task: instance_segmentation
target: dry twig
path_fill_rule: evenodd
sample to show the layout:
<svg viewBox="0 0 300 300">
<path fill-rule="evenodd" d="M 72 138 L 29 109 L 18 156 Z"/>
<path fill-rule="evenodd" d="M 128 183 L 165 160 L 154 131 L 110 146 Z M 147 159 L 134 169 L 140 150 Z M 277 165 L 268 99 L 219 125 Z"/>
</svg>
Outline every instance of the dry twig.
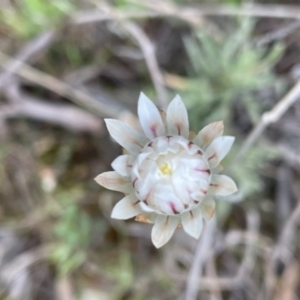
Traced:
<svg viewBox="0 0 300 300">
<path fill-rule="evenodd" d="M 111 20 L 111 16 L 102 10 L 96 10 L 92 9 L 94 10 L 79 11 L 81 12 L 74 13 L 71 17 L 71 23 L 75 24 L 76 25 L 81 25 L 89 23 L 100 22 Z M 122 12 L 124 11 L 119 12 L 115 11 L 114 14 L 117 19 L 139 19 L 155 17 L 161 16 L 161 13 L 153 12 L 146 11 L 146 12 L 137 11 L 127 12 Z"/>
<path fill-rule="evenodd" d="M 276 192 L 275 196 L 276 210 L 276 216 L 279 222 L 279 224 L 281 224 L 286 221 L 289 217 L 291 213 L 292 209 L 292 203 L 290 185 L 289 183 L 292 182 L 292 172 L 291 168 L 288 164 L 288 163 L 284 161 L 279 165 L 278 170 L 276 175 L 277 183 Z"/>
<path fill-rule="evenodd" d="M 260 137 L 263 132 L 269 125 L 278 121 L 282 116 L 300 97 L 300 80 L 295 85 L 284 98 L 277 103 L 270 111 L 264 113 L 261 118 L 259 122 L 249 135 L 238 153 L 231 163 L 230 166 L 232 167 L 236 163 L 244 156 L 247 151 L 256 141 Z"/>
<path fill-rule="evenodd" d="M 229 278 L 202 277 L 199 280 L 199 273 L 201 277 L 201 270 L 208 256 L 215 255 L 211 245 L 212 243 L 214 226 L 216 226 L 215 221 L 207 222 L 212 226 L 205 229 L 203 235 L 199 241 L 193 262 L 188 277 L 185 299 L 189 300 L 193 300 L 197 298 L 198 289 L 203 289 L 215 290 L 216 286 L 221 290 L 234 289 L 242 286 L 247 282 L 250 273 L 254 265 L 256 244 L 258 239 L 259 227 L 260 221 L 257 212 L 250 210 L 247 214 L 248 231 L 250 234 L 248 238 L 244 259 L 235 277 Z"/>
<path fill-rule="evenodd" d="M 277 18 L 296 19 L 300 19 L 300 10 L 299 6 L 283 5 L 246 4 L 234 7 L 227 5 L 199 5 L 191 7 L 182 7 L 178 6 L 179 10 L 188 17 L 192 18 L 206 16 L 245 16 L 256 17 Z M 161 1 L 153 0 L 148 1 L 153 4 L 160 6 Z M 167 1 L 162 4 L 166 7 L 169 6 L 169 7 L 173 4 Z"/>
<path fill-rule="evenodd" d="M 33 249 L 23 253 L 17 257 L 10 263 L 5 266 L 1 271 L 1 277 L 4 278 L 7 283 L 10 284 L 14 277 L 18 275 L 23 269 L 28 268 L 34 264 L 47 259 L 48 258 L 49 258 L 55 248 L 55 245 L 46 245 L 35 249 Z"/>
<path fill-rule="evenodd" d="M 167 107 L 168 103 L 167 93 L 164 84 L 163 76 L 161 72 L 156 58 L 155 49 L 151 41 L 144 32 L 138 25 L 133 22 L 125 21 L 120 22 L 124 28 L 135 38 L 139 45 L 144 55 L 145 59 L 151 78 L 156 90 L 161 108 L 164 109 Z"/>
<path fill-rule="evenodd" d="M 71 105 L 65 105 L 53 104 L 29 95 L 21 91 L 19 86 L 15 85 L 10 85 L 5 90 L 5 95 L 11 100 L 11 104 L 0 106 L 0 118 L 9 119 L 7 118 L 26 117 L 55 124 L 76 132 L 90 132 L 99 135 L 103 134 L 103 121 L 99 118 L 90 113 Z"/>
<path fill-rule="evenodd" d="M 164 17 L 169 16 L 176 17 L 193 24 L 203 25 L 208 23 L 202 21 L 204 16 L 245 16 L 265 18 L 294 19 L 300 19 L 300 10 L 299 6 L 283 5 L 279 5 L 247 4 L 235 7 L 223 5 L 218 5 L 214 6 L 210 5 L 201 5 L 190 7 L 177 6 L 170 2 L 154 1 L 153 0 L 148 2 L 138 2 L 146 7 L 150 7 L 152 11 L 140 11 L 116 12 L 116 16 L 119 19 L 134 19 Z M 110 20 L 111 18 L 107 13 L 102 10 L 90 10 L 75 13 L 71 17 L 71 22 L 74 24 L 83 24 L 95 22 L 100 22 Z"/>
<path fill-rule="evenodd" d="M 208 276 L 215 279 L 216 281 L 215 287 L 212 289 L 211 290 L 211 295 L 210 299 L 213 300 L 220 300 L 224 299 L 222 297 L 221 291 L 217 283 L 217 273 L 215 264 L 214 257 L 210 257 L 207 264 L 207 270 Z"/>
<path fill-rule="evenodd" d="M 101 102 L 95 99 L 88 94 L 67 84 L 52 76 L 38 70 L 22 62 L 20 62 L 19 68 L 15 70 L 16 74 L 30 81 L 54 92 L 62 96 L 67 98 L 72 101 L 76 104 L 87 109 L 97 115 L 104 117 L 110 117 L 118 119 L 120 115 L 120 112 L 118 112 L 114 109 L 107 103 Z M 2 53 L 0 53 L 0 66 L 5 69 L 9 69 L 9 67 L 15 60 L 9 57 Z M 128 111 L 128 114 L 132 115 L 132 113 Z M 126 111 L 121 112 L 124 114 Z"/>
<path fill-rule="evenodd" d="M 296 21 L 292 23 L 289 23 L 288 25 L 281 28 L 276 28 L 275 30 L 268 33 L 263 36 L 256 39 L 255 39 L 254 43 L 258 46 L 261 46 L 267 44 L 271 42 L 276 41 L 283 39 L 294 32 L 295 31 L 300 28 L 300 21 Z"/>
<path fill-rule="evenodd" d="M 216 221 L 215 217 L 208 222 L 206 222 L 200 239 L 197 245 L 196 251 L 194 257 L 189 273 L 187 280 L 186 287 L 185 300 L 196 300 L 198 292 L 198 286 L 199 276 L 201 276 L 203 267 L 212 246 L 213 238 L 216 227 Z"/>
<path fill-rule="evenodd" d="M 247 282 L 249 276 L 252 269 L 253 269 L 256 255 L 256 245 L 258 238 L 260 224 L 260 220 L 259 215 L 255 210 L 249 210 L 247 213 L 247 230 L 251 233 L 249 242 L 248 242 L 244 256 L 244 258 L 242 263 L 239 269 L 238 273 L 236 277 L 242 284 L 246 282 Z"/>
<path fill-rule="evenodd" d="M 6 86 L 12 77 L 15 73 L 22 65 L 22 63 L 35 59 L 40 56 L 38 55 L 42 52 L 53 43 L 57 35 L 56 31 L 50 30 L 43 33 L 36 38 L 25 45 L 25 47 L 20 50 L 18 54 L 16 54 L 15 58 L 8 63 L 3 73 L 0 74 L 0 91 Z"/>
<path fill-rule="evenodd" d="M 297 206 L 285 224 L 282 230 L 278 241 L 275 247 L 271 256 L 270 262 L 268 264 L 266 286 L 265 293 L 261 294 L 259 299 L 272 299 L 272 293 L 274 290 L 276 283 L 276 263 L 280 260 L 283 262 L 288 263 L 285 258 L 290 256 L 294 252 L 295 248 L 293 245 L 293 241 L 295 240 L 296 229 L 300 222 L 300 200 L 298 200 Z"/>
<path fill-rule="evenodd" d="M 164 84 L 163 76 L 160 70 L 156 57 L 155 48 L 153 44 L 149 38 L 142 29 L 142 28 L 135 23 L 130 21 L 127 21 L 119 17 L 118 15 L 111 7 L 107 6 L 106 9 L 106 13 L 110 18 L 119 22 L 122 26 L 136 41 L 141 49 L 145 59 L 151 78 L 157 93 L 159 102 L 162 109 L 164 109 L 167 107 L 168 103 L 167 93 Z"/>
</svg>

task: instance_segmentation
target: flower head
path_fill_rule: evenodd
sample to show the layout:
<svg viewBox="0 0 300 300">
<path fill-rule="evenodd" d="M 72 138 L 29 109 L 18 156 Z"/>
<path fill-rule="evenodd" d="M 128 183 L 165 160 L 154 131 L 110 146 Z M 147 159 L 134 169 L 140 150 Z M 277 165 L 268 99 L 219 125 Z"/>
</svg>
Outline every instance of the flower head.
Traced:
<svg viewBox="0 0 300 300">
<path fill-rule="evenodd" d="M 178 95 L 172 100 L 167 109 L 166 113 L 160 112 L 150 99 L 141 93 L 138 103 L 138 115 L 144 134 L 139 133 L 120 121 L 111 119 L 105 120 L 109 133 L 125 149 L 127 154 L 121 155 L 113 161 L 112 166 L 115 171 L 103 173 L 94 178 L 99 184 L 109 189 L 124 192 L 126 196 L 114 206 L 111 217 L 117 219 L 128 219 L 134 217 L 139 221 L 154 223 L 152 231 L 152 242 L 158 248 L 168 242 L 177 227 L 181 225 L 188 234 L 195 238 L 199 238 L 202 230 L 203 218 L 208 220 L 213 216 L 215 209 L 215 202 L 212 196 L 217 195 L 226 196 L 237 191 L 236 185 L 232 179 L 224 175 L 217 175 L 222 169 L 220 162 L 229 151 L 234 141 L 234 137 L 228 136 L 222 136 L 223 130 L 223 122 L 217 122 L 207 125 L 197 134 L 190 132 L 187 111 L 181 99 Z"/>
</svg>

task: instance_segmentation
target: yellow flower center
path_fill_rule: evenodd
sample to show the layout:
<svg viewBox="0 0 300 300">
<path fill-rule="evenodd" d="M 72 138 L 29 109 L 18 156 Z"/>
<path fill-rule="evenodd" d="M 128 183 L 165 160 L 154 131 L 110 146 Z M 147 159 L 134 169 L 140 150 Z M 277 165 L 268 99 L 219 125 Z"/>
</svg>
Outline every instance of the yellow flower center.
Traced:
<svg viewBox="0 0 300 300">
<path fill-rule="evenodd" d="M 170 165 L 171 164 L 165 163 L 160 167 L 160 171 L 165 175 L 172 175 L 172 169 Z"/>
</svg>

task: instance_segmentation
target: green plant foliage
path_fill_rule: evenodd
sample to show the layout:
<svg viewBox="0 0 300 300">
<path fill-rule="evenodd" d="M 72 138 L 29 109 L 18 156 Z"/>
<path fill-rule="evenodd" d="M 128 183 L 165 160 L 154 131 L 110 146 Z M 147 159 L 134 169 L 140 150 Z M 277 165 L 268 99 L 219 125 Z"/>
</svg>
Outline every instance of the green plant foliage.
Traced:
<svg viewBox="0 0 300 300">
<path fill-rule="evenodd" d="M 21 0 L 18 7 L 14 9 L 0 9 L 0 20 L 9 26 L 15 32 L 22 37 L 28 38 L 37 34 L 47 28 L 52 28 L 56 24 L 60 22 L 72 11 L 73 7 L 73 3 L 69 0 L 54 0 L 50 1 L 38 0 Z"/>
<path fill-rule="evenodd" d="M 275 148 L 265 143 L 261 142 L 259 146 L 253 147 L 246 153 L 245 158 L 242 163 L 236 164 L 232 170 L 233 175 L 236 179 L 243 194 L 246 196 L 252 193 L 259 192 L 263 187 L 263 183 L 259 176 L 259 172 L 261 168 L 263 168 L 267 161 L 280 157 L 280 152 Z M 235 147 L 235 153 L 239 150 Z"/>
<path fill-rule="evenodd" d="M 233 202 L 239 202 L 245 200 L 250 196 L 259 195 L 260 191 L 264 188 L 263 182 L 261 178 L 260 170 L 265 169 L 267 161 L 276 159 L 280 157 L 280 152 L 275 148 L 270 145 L 264 141 L 260 141 L 259 147 L 253 147 L 246 153 L 245 157 L 241 163 L 237 163 L 231 168 L 231 172 L 230 176 L 234 179 L 238 186 L 239 190 L 238 195 L 233 197 Z M 221 223 L 226 220 L 229 215 L 231 211 L 231 202 L 224 201 L 220 200 L 222 201 L 217 201 L 217 214 L 219 222 Z M 226 159 L 225 163 L 234 159 L 234 156 L 238 151 L 240 147 L 240 144 L 236 144 L 233 148 Z M 231 166 L 227 164 L 229 167 Z"/>
<path fill-rule="evenodd" d="M 61 276 L 66 275 L 75 270 L 85 261 L 86 257 L 86 250 L 89 244 L 92 230 L 92 223 L 89 216 L 83 210 L 79 208 L 75 205 L 70 205 L 64 209 L 63 216 L 61 216 L 58 222 L 54 228 L 54 234 L 58 237 L 59 243 L 52 257 L 53 261 L 56 263 Z"/>
<path fill-rule="evenodd" d="M 113 299 L 121 299 L 124 294 L 132 285 L 134 280 L 134 276 L 133 267 L 130 254 L 124 249 L 116 261 L 116 264 L 110 265 L 107 270 L 108 274 L 110 274 L 111 277 L 115 279 L 117 283 L 117 287 L 114 291 L 113 295 L 110 297 Z"/>
<path fill-rule="evenodd" d="M 213 120 L 222 119 L 226 120 L 229 116 L 234 102 L 237 100 L 241 102 L 246 106 L 253 121 L 257 120 L 257 116 L 261 110 L 260 101 L 253 97 L 253 92 L 262 89 L 267 86 L 278 85 L 282 83 L 270 72 L 283 53 L 283 46 L 277 43 L 272 49 L 268 50 L 263 47 L 257 47 L 252 44 L 251 39 L 251 34 L 253 30 L 253 24 L 250 20 L 240 21 L 237 25 L 238 29 L 232 34 L 225 38 L 217 39 L 202 32 L 196 32 L 193 37 L 189 37 L 185 39 L 186 49 L 192 66 L 191 77 L 188 81 L 186 89 L 186 103 L 190 109 L 192 117 L 191 120 L 193 125 L 197 127 Z"/>
<path fill-rule="evenodd" d="M 117 8 L 123 10 L 123 11 L 127 9 L 131 11 L 134 10 L 143 11 L 145 10 L 144 5 L 142 2 L 128 0 L 116 0 L 114 3 L 115 8 Z"/>
</svg>

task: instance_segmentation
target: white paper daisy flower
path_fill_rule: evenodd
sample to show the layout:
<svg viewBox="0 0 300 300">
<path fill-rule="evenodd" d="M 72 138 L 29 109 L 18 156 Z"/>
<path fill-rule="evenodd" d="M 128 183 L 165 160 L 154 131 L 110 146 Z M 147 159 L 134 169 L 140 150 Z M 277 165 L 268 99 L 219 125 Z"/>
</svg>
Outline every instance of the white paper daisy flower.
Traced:
<svg viewBox="0 0 300 300">
<path fill-rule="evenodd" d="M 232 179 L 225 175 L 217 175 L 222 169 L 220 163 L 229 151 L 234 141 L 234 137 L 228 136 L 223 136 L 223 121 L 215 122 L 204 127 L 197 135 L 189 130 L 188 114 L 185 106 L 178 95 L 172 100 L 167 109 L 166 113 L 160 112 L 150 99 L 141 93 L 138 103 L 138 115 L 144 134 L 138 132 L 120 121 L 112 119 L 105 119 L 109 134 L 125 149 L 126 154 L 117 157 L 112 164 L 113 171 L 103 173 L 95 178 L 96 182 L 109 189 L 125 193 L 125 197 L 117 203 L 113 209 L 111 217 L 117 219 L 128 219 L 134 217 L 139 221 L 154 223 L 152 230 L 152 242 L 158 248 L 167 243 L 178 226 L 182 226 L 185 231 L 194 238 L 199 238 L 203 225 L 203 218 L 209 220 L 215 212 L 215 206 L 214 195 L 227 196 L 237 191 L 236 185 Z"/>
</svg>

